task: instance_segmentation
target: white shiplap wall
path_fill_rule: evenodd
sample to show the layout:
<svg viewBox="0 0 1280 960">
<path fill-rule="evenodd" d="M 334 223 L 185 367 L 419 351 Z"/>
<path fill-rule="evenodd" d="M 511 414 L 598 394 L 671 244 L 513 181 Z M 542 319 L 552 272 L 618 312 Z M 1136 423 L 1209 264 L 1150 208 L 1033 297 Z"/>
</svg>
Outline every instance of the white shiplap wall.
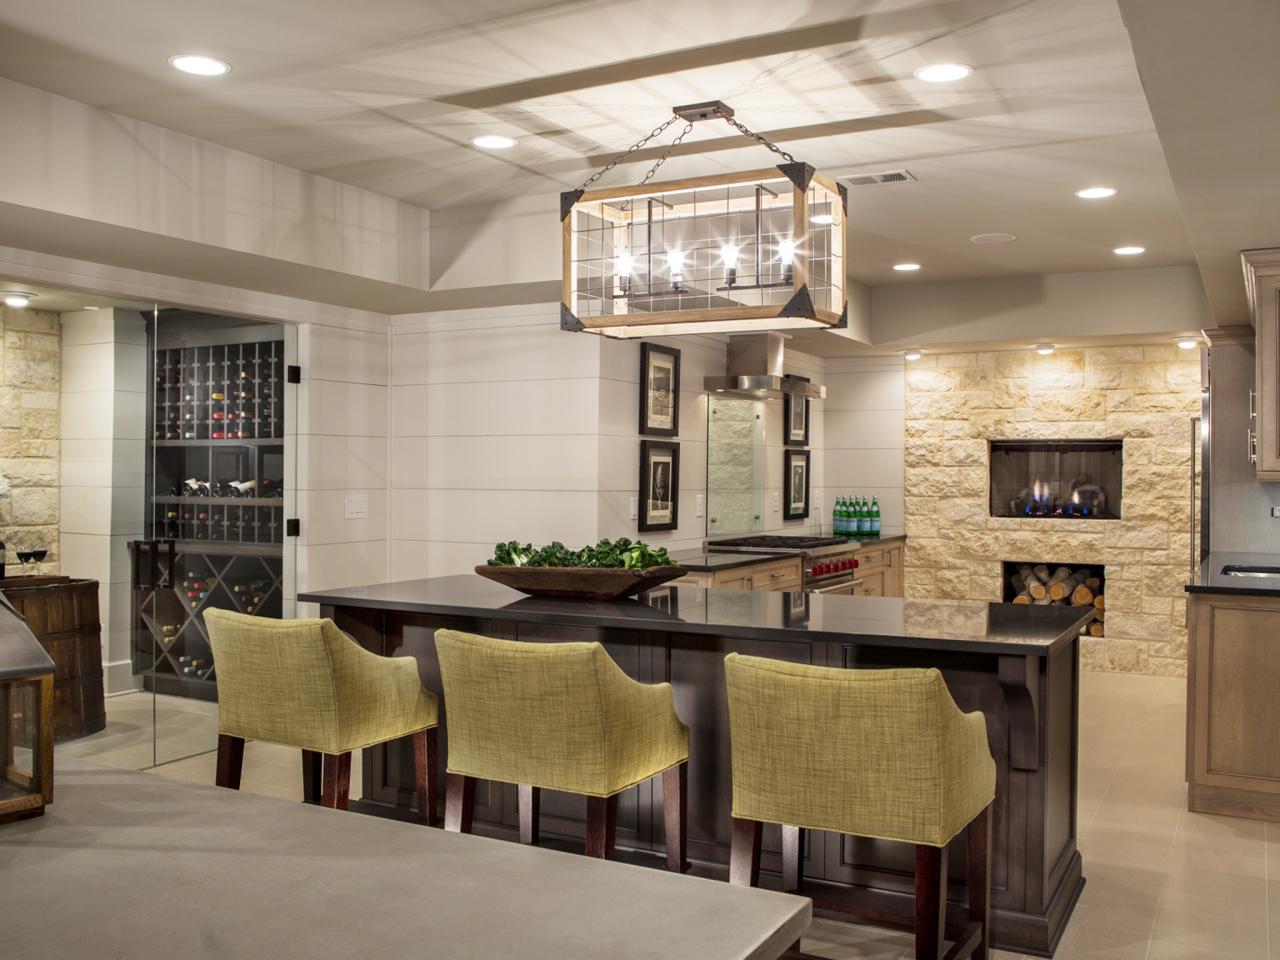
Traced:
<svg viewBox="0 0 1280 960">
<path fill-rule="evenodd" d="M 905 398 L 903 360 L 900 356 L 828 359 L 824 378 L 828 389 L 824 412 L 825 484 L 829 501 L 838 495 L 861 495 L 877 497 L 881 507 L 883 536 L 903 533 Z M 826 515 L 829 520 L 832 503 L 826 503 Z"/>
</svg>

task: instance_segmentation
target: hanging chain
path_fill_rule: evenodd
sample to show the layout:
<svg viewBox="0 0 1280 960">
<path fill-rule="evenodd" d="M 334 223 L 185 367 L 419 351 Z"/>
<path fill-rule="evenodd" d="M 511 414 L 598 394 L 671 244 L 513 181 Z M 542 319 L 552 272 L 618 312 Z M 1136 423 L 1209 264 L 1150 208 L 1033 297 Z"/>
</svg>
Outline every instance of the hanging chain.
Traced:
<svg viewBox="0 0 1280 960">
<path fill-rule="evenodd" d="M 668 148 L 657 160 L 645 175 L 641 181 L 641 185 L 648 183 L 659 168 L 667 159 L 684 138 L 693 128 L 693 122 L 689 120 L 684 128 Z"/>
<path fill-rule="evenodd" d="M 578 190 L 583 191 L 652 139 L 658 136 L 679 119 L 677 115 L 673 116 L 639 140 L 626 150 L 616 156 L 605 166 L 597 171 L 579 186 Z"/>
<path fill-rule="evenodd" d="M 770 141 L 764 136 L 754 132 L 732 117 L 724 116 L 722 118 L 730 125 L 747 137 L 755 140 L 783 158 L 790 163 L 795 162 L 795 158 L 789 153 Z"/>
<path fill-rule="evenodd" d="M 579 186 L 578 191 L 582 192 L 650 141 L 661 134 L 681 117 L 674 115 L 610 161 L 605 166 L 598 170 Z M 788 162 L 796 162 L 794 157 L 762 135 L 754 132 L 732 117 L 721 115 L 722 119 L 745 136 L 758 142 L 783 158 Z M 693 121 L 688 121 L 684 128 L 667 149 L 661 155 L 640 181 L 641 185 L 648 183 L 653 176 L 693 127 Z"/>
</svg>

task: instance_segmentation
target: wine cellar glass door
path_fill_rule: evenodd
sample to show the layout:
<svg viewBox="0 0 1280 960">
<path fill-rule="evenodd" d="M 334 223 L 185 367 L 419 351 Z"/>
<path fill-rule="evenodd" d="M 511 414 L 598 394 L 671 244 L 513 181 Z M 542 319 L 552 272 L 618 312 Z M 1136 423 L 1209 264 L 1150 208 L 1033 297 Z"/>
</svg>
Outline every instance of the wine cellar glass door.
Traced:
<svg viewBox="0 0 1280 960">
<path fill-rule="evenodd" d="M 285 488 L 292 475 L 292 451 L 286 445 L 286 333 L 282 325 L 172 310 L 160 310 L 151 329 L 152 397 L 149 407 L 150 469 L 147 481 L 146 550 L 155 556 L 156 577 L 146 570 L 134 592 L 137 624 L 152 652 L 145 682 L 154 697 L 155 760 L 158 765 L 217 748 L 217 669 L 203 613 L 210 607 L 277 619 L 285 614 L 291 586 L 285 579 Z"/>
</svg>

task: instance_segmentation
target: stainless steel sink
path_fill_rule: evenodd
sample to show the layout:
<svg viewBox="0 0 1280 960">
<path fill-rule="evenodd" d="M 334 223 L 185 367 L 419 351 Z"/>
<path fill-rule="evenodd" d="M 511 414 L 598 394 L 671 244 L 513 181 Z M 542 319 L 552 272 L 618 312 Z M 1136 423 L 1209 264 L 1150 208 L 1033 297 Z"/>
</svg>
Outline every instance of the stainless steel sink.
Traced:
<svg viewBox="0 0 1280 960">
<path fill-rule="evenodd" d="M 1280 577 L 1280 566 L 1261 566 L 1230 564 L 1222 568 L 1222 574 L 1228 576 L 1251 577 Z"/>
</svg>

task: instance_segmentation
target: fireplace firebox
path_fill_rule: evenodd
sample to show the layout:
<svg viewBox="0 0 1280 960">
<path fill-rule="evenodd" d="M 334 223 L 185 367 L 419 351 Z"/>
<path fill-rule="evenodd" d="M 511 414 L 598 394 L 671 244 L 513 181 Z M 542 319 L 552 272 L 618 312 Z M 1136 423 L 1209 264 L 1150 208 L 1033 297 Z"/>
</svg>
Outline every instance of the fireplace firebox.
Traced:
<svg viewBox="0 0 1280 960">
<path fill-rule="evenodd" d="M 1120 519 L 1122 512 L 1123 472 L 1123 440 L 1037 440 L 1033 441 L 991 441 L 989 453 L 990 473 L 990 515 L 994 517 L 1064 518 L 1081 519 Z"/>
</svg>

